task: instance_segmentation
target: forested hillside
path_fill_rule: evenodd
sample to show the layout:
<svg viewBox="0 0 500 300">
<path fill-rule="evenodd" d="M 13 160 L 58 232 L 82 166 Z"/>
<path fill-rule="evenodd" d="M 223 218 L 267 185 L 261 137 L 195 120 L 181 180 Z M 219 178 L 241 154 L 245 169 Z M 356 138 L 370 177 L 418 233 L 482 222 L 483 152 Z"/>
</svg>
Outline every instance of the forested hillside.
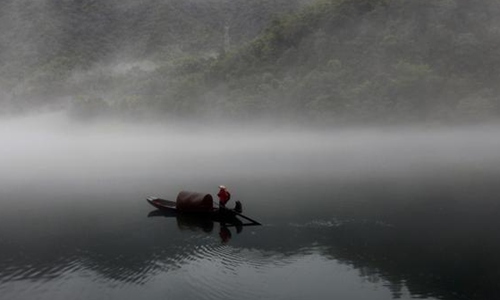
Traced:
<svg viewBox="0 0 500 300">
<path fill-rule="evenodd" d="M 499 86 L 500 72 L 500 0 L 205 0 L 149 0 L 145 1 L 95 0 L 59 0 L 49 1 L 7 0 L 0 3 L 0 94 L 3 111 L 29 110 L 44 107 L 69 107 L 74 114 L 86 117 L 104 113 L 127 118 L 143 118 L 153 112 L 160 118 L 286 119 L 322 122 L 367 122 L 483 120 L 500 116 Z"/>
<path fill-rule="evenodd" d="M 385 121 L 476 120 L 500 115 L 499 85 L 500 73 L 500 29 L 499 24 L 500 2 L 496 0 L 370 0 L 331 0 L 318 2 L 299 13 L 275 20 L 262 35 L 245 48 L 218 61 L 211 76 L 226 83 L 225 94 L 232 107 L 287 114 L 291 116 L 327 120 Z"/>
<path fill-rule="evenodd" d="M 125 74 L 116 70 L 127 71 L 133 66 L 148 70 L 171 66 L 176 60 L 188 57 L 216 57 L 231 47 L 235 47 L 255 37 L 272 19 L 295 10 L 308 0 L 146 0 L 142 1 L 124 0 L 5 0 L 0 3 L 0 91 L 4 110 L 29 110 L 60 103 L 61 97 L 82 98 L 89 96 L 102 98 L 117 93 L 115 99 L 125 97 L 116 87 L 129 84 L 129 80 L 136 80 L 137 74 Z M 139 83 L 141 90 L 148 89 L 147 83 Z M 157 75 L 149 74 L 152 79 Z M 111 79 L 113 84 L 108 85 Z"/>
</svg>

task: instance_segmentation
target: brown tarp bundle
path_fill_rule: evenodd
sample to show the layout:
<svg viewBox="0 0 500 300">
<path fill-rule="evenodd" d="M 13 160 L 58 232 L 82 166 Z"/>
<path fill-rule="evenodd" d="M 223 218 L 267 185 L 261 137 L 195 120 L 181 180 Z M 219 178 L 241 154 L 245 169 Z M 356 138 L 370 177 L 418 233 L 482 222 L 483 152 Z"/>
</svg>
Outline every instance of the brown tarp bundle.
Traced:
<svg viewBox="0 0 500 300">
<path fill-rule="evenodd" d="M 213 197 L 209 194 L 205 194 L 193 192 L 185 191 L 181 191 L 177 197 L 176 203 L 176 207 L 179 211 L 194 212 L 207 212 L 213 210 Z"/>
</svg>

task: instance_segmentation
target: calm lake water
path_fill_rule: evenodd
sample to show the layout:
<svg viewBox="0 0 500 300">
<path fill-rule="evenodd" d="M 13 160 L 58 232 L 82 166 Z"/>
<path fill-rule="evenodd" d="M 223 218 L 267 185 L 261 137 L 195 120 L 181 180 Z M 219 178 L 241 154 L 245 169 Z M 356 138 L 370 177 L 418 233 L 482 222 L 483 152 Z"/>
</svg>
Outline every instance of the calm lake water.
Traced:
<svg viewBox="0 0 500 300">
<path fill-rule="evenodd" d="M 128 126 L 109 124 L 90 126 L 67 125 L 63 119 L 52 116 L 0 122 L 0 204 L 0 299 L 388 299 L 498 299 L 500 268 L 500 137 L 496 125 L 445 129 L 413 128 L 348 129 L 317 132 L 300 130 L 234 128 L 230 131 L 165 127 L 148 125 Z M 147 216 L 155 209 L 144 200 L 150 195 L 173 200 L 181 189 L 216 194 L 219 183 L 228 186 L 234 198 L 242 201 L 245 214 L 261 222 L 263 226 L 244 227 L 240 233 L 230 226 L 231 238 L 225 241 L 220 238 L 220 224 L 165 216 Z"/>
</svg>

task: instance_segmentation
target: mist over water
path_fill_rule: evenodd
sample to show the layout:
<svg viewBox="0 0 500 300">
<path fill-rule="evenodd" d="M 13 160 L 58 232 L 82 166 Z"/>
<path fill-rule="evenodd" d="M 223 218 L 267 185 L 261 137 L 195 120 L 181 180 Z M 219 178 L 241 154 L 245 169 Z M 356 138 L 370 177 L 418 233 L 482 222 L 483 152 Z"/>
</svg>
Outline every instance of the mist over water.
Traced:
<svg viewBox="0 0 500 300">
<path fill-rule="evenodd" d="M 116 179 L 133 181 L 146 177 L 169 184 L 174 182 L 178 184 L 190 179 L 217 182 L 245 179 L 278 181 L 288 177 L 309 179 L 347 180 L 392 179 L 408 177 L 421 178 L 451 174 L 458 176 L 471 176 L 498 171 L 500 140 L 496 134 L 498 127 L 494 125 L 446 128 L 398 128 L 394 127 L 343 129 L 327 131 L 272 129 L 233 128 L 186 128 L 149 124 L 134 125 L 115 122 L 88 125 L 73 123 L 59 114 L 29 119 L 3 121 L 0 131 L 3 146 L 0 152 L 5 161 L 2 169 L 9 184 L 46 183 L 47 188 L 66 183 L 78 189 L 81 182 L 100 184 Z"/>
<path fill-rule="evenodd" d="M 168 292 L 173 298 L 194 299 L 207 294 L 209 299 L 280 297 L 300 299 L 304 296 L 322 298 L 338 295 L 350 300 L 367 297 L 375 299 L 422 297 L 426 298 L 467 299 L 473 294 L 487 300 L 498 291 L 491 283 L 500 265 L 496 252 L 500 245 L 492 234 L 498 225 L 498 202 L 500 163 L 500 144 L 497 125 L 445 128 L 413 127 L 348 128 L 326 131 L 301 129 L 233 127 L 202 128 L 157 124 L 126 124 L 115 122 L 89 124 L 73 123 L 61 114 L 46 115 L 1 121 L 0 130 L 2 166 L 0 188 L 2 209 L 0 290 L 6 299 L 22 299 L 38 294 L 44 299 L 65 297 L 75 286 L 85 292 L 82 297 L 103 298 L 99 291 L 105 290 L 114 298 L 128 298 L 146 294 L 153 298 Z M 152 195 L 173 200 L 182 189 L 216 194 L 218 184 L 228 185 L 235 199 L 243 201 L 245 214 L 262 222 L 265 226 L 245 228 L 239 235 L 233 229 L 230 243 L 220 244 L 217 224 L 204 228 L 181 219 L 146 217 L 152 208 L 143 199 Z"/>
<path fill-rule="evenodd" d="M 398 299 L 495 300 L 499 298 L 500 254 L 500 201 L 500 119 L 499 0 L 396 0 L 392 1 L 338 0 L 138 0 L 2 0 L 0 8 L 0 300 L 51 299 L 341 299 Z M 244 214 L 261 222 L 262 226 L 238 226 L 203 217 L 161 212 L 144 201 L 149 195 L 174 200 L 181 189 L 215 195 L 222 183 L 232 192 L 231 208 L 240 199 Z"/>
</svg>

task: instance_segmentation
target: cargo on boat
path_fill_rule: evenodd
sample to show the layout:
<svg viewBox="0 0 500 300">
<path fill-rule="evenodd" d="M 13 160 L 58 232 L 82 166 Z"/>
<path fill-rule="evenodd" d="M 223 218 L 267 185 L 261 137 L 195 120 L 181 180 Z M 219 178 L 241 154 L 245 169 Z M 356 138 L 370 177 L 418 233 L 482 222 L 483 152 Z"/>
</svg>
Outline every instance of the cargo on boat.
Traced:
<svg viewBox="0 0 500 300">
<path fill-rule="evenodd" d="M 214 209 L 214 204 L 213 197 L 209 194 L 205 194 L 194 192 L 185 191 L 181 191 L 177 196 L 176 203 L 176 209 L 183 212 L 212 212 Z"/>
</svg>

